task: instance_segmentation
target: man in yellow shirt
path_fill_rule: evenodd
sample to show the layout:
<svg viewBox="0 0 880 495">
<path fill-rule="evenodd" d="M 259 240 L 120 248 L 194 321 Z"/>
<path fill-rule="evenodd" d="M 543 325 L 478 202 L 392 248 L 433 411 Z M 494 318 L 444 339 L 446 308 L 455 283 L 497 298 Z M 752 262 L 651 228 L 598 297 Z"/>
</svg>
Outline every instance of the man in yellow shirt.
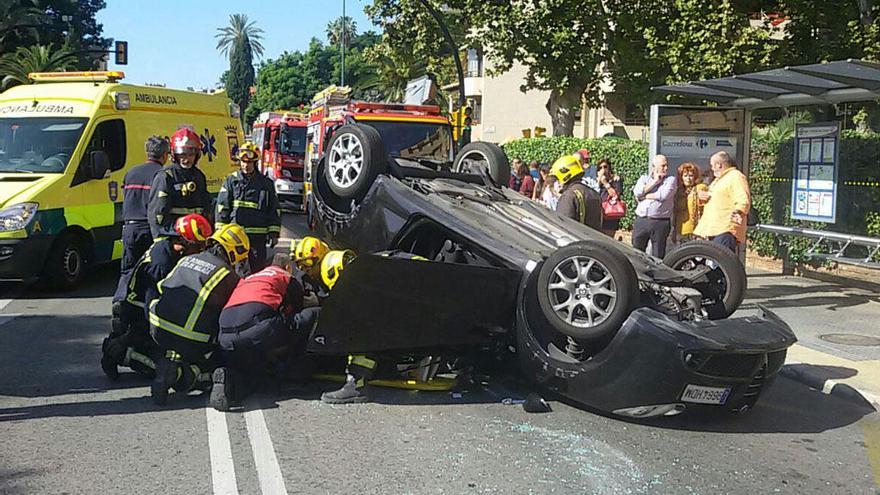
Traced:
<svg viewBox="0 0 880 495">
<path fill-rule="evenodd" d="M 700 201 L 707 201 L 694 234 L 726 247 L 736 252 L 737 245 L 745 243 L 746 227 L 746 220 L 751 204 L 750 192 L 747 180 L 744 174 L 737 169 L 735 162 L 728 153 L 722 151 L 713 155 L 710 159 L 710 163 L 715 179 L 709 187 L 708 191 L 702 191 L 698 193 Z"/>
</svg>

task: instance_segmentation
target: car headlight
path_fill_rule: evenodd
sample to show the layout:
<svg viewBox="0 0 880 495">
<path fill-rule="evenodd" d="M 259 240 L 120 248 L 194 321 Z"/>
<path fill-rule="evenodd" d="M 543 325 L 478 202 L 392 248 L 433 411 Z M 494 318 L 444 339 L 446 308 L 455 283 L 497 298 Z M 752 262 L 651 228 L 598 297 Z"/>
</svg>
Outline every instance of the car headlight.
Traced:
<svg viewBox="0 0 880 495">
<path fill-rule="evenodd" d="M 38 209 L 38 203 L 19 203 L 0 210 L 0 232 L 13 231 L 24 229 L 28 226 L 35 216 Z"/>
</svg>

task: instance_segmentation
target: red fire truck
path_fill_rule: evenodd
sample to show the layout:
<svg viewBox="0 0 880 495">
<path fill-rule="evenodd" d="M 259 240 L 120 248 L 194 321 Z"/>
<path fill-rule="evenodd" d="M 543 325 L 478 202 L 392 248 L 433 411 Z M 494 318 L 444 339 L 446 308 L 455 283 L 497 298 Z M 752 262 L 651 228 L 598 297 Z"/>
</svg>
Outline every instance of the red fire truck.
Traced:
<svg viewBox="0 0 880 495">
<path fill-rule="evenodd" d="M 351 88 L 331 86 L 317 94 L 313 100 L 308 118 L 305 192 L 306 198 L 303 202 L 303 211 L 307 208 L 311 171 L 321 158 L 335 129 L 348 123 L 361 123 L 375 128 L 381 135 L 386 152 L 390 155 L 402 158 L 415 158 L 443 163 L 451 163 L 455 151 L 450 120 L 441 114 L 439 107 L 434 105 L 415 105 L 354 101 L 350 99 Z"/>
<path fill-rule="evenodd" d="M 280 111 L 261 113 L 253 127 L 253 141 L 260 150 L 261 156 L 261 170 L 275 182 L 275 189 L 280 201 L 290 201 L 303 205 L 303 186 L 305 155 L 307 118 L 305 114 Z"/>
</svg>

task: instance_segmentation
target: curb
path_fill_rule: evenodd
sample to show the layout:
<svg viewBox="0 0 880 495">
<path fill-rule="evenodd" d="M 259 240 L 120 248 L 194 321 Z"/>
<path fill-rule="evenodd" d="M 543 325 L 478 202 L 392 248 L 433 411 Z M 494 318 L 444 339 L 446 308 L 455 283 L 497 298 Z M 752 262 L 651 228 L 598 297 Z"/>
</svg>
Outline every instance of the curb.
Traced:
<svg viewBox="0 0 880 495">
<path fill-rule="evenodd" d="M 818 366 L 796 362 L 787 362 L 780 370 L 779 374 L 808 386 L 827 395 L 831 395 L 850 402 L 870 407 L 876 411 L 880 409 L 880 397 L 870 393 L 863 391 L 848 384 L 825 378 L 816 368 Z"/>
</svg>

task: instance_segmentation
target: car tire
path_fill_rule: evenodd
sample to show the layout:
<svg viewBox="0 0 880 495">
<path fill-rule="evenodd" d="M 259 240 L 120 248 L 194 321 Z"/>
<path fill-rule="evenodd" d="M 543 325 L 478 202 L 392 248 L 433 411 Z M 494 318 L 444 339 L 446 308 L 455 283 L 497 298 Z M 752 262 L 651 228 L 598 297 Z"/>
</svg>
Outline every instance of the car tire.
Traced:
<svg viewBox="0 0 880 495">
<path fill-rule="evenodd" d="M 473 169 L 474 166 L 482 166 L 493 182 L 498 186 L 507 186 L 511 172 L 510 165 L 507 157 L 503 150 L 498 146 L 492 143 L 480 142 L 472 142 L 462 148 L 454 160 L 452 171 L 458 173 L 469 173 L 476 174 L 479 172 Z"/>
<path fill-rule="evenodd" d="M 358 201 L 362 199 L 377 176 L 388 169 L 387 158 L 382 139 L 377 130 L 367 125 L 349 124 L 341 127 L 334 133 L 326 149 L 324 169 L 324 174 L 331 191 L 341 199 Z"/>
<path fill-rule="evenodd" d="M 710 262 L 717 265 L 709 275 L 709 282 L 694 283 L 694 288 L 700 291 L 704 296 L 704 308 L 709 319 L 723 319 L 731 315 L 741 305 L 747 286 L 747 279 L 745 269 L 737 256 L 727 248 L 705 240 L 695 240 L 686 243 L 668 253 L 663 260 L 664 264 L 676 270 L 691 270 Z M 723 292 L 718 290 L 720 282 L 724 282 Z"/>
<path fill-rule="evenodd" d="M 639 297 L 637 276 L 632 265 L 622 253 L 585 242 L 581 242 L 566 246 L 552 253 L 544 262 L 539 271 L 536 286 L 538 303 L 545 318 L 555 330 L 569 337 L 589 341 L 607 341 L 614 335 L 632 311 Z"/>
<path fill-rule="evenodd" d="M 61 236 L 54 244 L 48 253 L 44 273 L 48 286 L 66 291 L 72 290 L 80 284 L 85 276 L 88 259 L 85 239 L 75 234 L 69 233 Z"/>
</svg>

